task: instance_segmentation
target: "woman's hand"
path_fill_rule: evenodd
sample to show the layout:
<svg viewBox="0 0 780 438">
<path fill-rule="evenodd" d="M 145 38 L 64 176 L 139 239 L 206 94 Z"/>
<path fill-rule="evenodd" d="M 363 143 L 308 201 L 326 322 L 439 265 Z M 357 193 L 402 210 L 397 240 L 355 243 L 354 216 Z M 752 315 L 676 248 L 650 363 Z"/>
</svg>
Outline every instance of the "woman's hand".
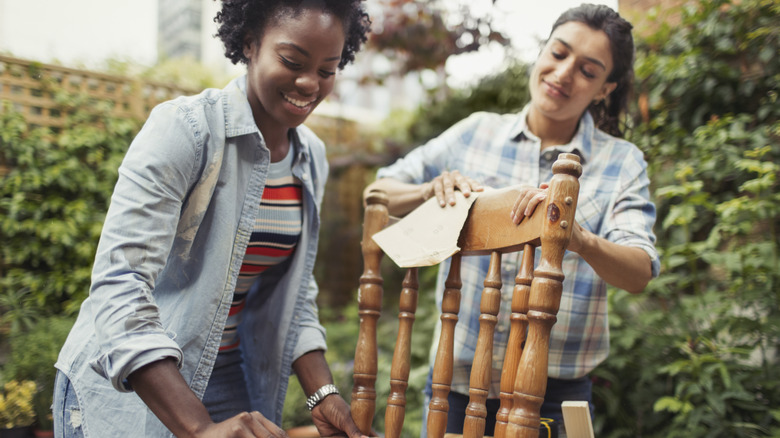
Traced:
<svg viewBox="0 0 780 438">
<path fill-rule="evenodd" d="M 567 249 L 579 255 L 593 268 L 597 275 L 609 284 L 632 293 L 640 293 L 646 286 L 652 277 L 651 262 L 647 253 L 640 248 L 621 245 L 609 241 L 585 229 L 574 220 L 571 237 Z M 513 223 L 519 224 L 527 217 L 531 216 L 539 204 L 543 203 L 547 196 L 548 184 L 542 184 L 539 188 L 527 187 L 522 187 L 521 192 L 510 212 L 510 217 Z"/>
<path fill-rule="evenodd" d="M 523 219 L 532 215 L 536 208 L 541 203 L 543 203 L 547 196 L 547 188 L 549 187 L 547 183 L 543 183 L 537 188 L 526 186 L 519 187 L 521 192 L 516 201 L 510 213 L 510 218 L 514 224 L 520 224 Z"/>
<path fill-rule="evenodd" d="M 454 193 L 456 189 L 462 192 L 465 197 L 469 197 L 472 191 L 478 192 L 484 189 L 482 185 L 472 178 L 463 175 L 457 170 L 449 172 L 445 171 L 434 179 L 423 186 L 423 199 L 426 200 L 434 196 L 436 197 L 441 208 L 448 204 L 452 206 L 457 202 Z"/>
<path fill-rule="evenodd" d="M 510 217 L 513 223 L 520 224 L 526 217 L 530 217 L 533 213 L 538 205 L 542 204 L 546 199 L 547 195 L 548 183 L 542 183 L 539 188 L 535 188 L 527 186 L 521 187 L 521 192 L 516 201 L 510 213 Z M 578 254 L 583 246 L 584 232 L 584 228 L 575 221 L 572 231 L 572 234 L 567 249 Z"/>
<path fill-rule="evenodd" d="M 261 413 L 255 411 L 250 413 L 246 412 L 241 413 L 223 422 L 210 424 L 200 431 L 196 432 L 193 436 L 199 438 L 283 438 L 288 436 L 284 431 L 271 421 L 265 418 Z"/>
<path fill-rule="evenodd" d="M 331 394 L 324 398 L 312 411 L 312 416 L 314 424 L 317 428 L 321 437 L 340 436 L 344 436 L 352 438 L 365 438 L 352 419 L 350 408 L 341 396 L 337 394 Z"/>
</svg>

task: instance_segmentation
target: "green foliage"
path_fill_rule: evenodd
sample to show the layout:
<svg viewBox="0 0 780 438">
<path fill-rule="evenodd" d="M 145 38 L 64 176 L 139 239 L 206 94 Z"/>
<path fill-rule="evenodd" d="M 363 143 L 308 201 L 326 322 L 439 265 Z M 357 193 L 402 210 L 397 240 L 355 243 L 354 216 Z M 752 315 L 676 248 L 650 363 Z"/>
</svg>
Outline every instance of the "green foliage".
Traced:
<svg viewBox="0 0 780 438">
<path fill-rule="evenodd" d="M 651 107 L 657 112 L 651 124 L 658 126 L 673 124 L 689 132 L 703 124 L 712 116 L 727 113 L 746 113 L 754 115 L 757 121 L 776 119 L 780 110 L 775 104 L 780 76 L 780 60 L 777 55 L 779 33 L 777 22 L 780 6 L 772 0 L 752 0 L 744 2 L 733 2 L 729 0 L 695 2 L 680 10 L 682 23 L 678 25 L 664 23 L 656 33 L 639 42 L 636 70 L 641 90 L 647 93 Z"/>
<path fill-rule="evenodd" d="M 32 400 L 35 389 L 35 383 L 31 381 L 10 381 L 4 385 L 4 391 L 0 393 L 0 428 L 10 429 L 16 427 L 24 427 L 32 425 L 35 419 L 34 411 L 32 407 Z"/>
<path fill-rule="evenodd" d="M 18 329 L 20 324 L 29 326 L 31 314 L 57 314 L 61 312 L 74 313 L 88 292 L 92 263 L 102 223 L 117 176 L 117 170 L 127 146 L 140 127 L 139 121 L 113 118 L 107 104 L 93 101 L 83 96 L 67 94 L 51 86 L 62 112 L 69 115 L 66 126 L 56 131 L 28 126 L 20 115 L 7 106 L 0 113 L 0 160 L 9 168 L 0 185 L 0 240 L 4 241 L 0 253 L 0 302 L 3 312 L 2 322 Z"/>
<path fill-rule="evenodd" d="M 780 425 L 776 403 L 780 398 L 780 371 L 777 347 L 780 343 L 780 302 L 777 224 L 780 219 L 780 196 L 777 189 L 780 123 L 780 108 L 777 104 L 779 29 L 780 7 L 773 1 L 756 0 L 734 3 L 726 1 L 700 2 L 683 10 L 680 26 L 665 26 L 639 44 L 637 68 L 639 91 L 648 97 L 649 111 L 637 117 L 631 139 L 646 152 L 658 210 L 656 231 L 663 272 L 640 297 L 614 291 L 610 295 L 611 357 L 595 373 L 598 410 L 606 412 L 606 418 L 597 418 L 600 437 L 656 436 L 661 437 L 685 437 L 777 436 Z"/>
<path fill-rule="evenodd" d="M 32 400 L 39 426 L 45 429 L 51 429 L 50 409 L 54 387 L 54 381 L 56 372 L 54 365 L 60 351 L 75 320 L 69 317 L 56 316 L 48 318 L 40 318 L 31 330 L 15 334 L 10 341 L 11 353 L 7 364 L 3 370 L 3 377 L 9 379 L 34 381 L 37 389 Z"/>
<path fill-rule="evenodd" d="M 499 113 L 509 113 L 519 111 L 530 99 L 528 84 L 529 67 L 521 63 L 514 63 L 505 70 L 499 73 L 482 79 L 473 89 L 458 91 L 444 101 L 434 102 L 419 109 L 416 120 L 409 128 L 410 136 L 410 145 L 417 145 L 438 135 L 448 128 L 476 111 L 487 111 Z"/>
<path fill-rule="evenodd" d="M 191 57 L 178 57 L 170 59 L 162 59 L 153 67 L 148 69 L 140 74 L 141 78 L 154 81 L 161 83 L 168 83 L 177 84 L 178 86 L 192 89 L 193 91 L 208 88 L 223 88 L 232 78 L 225 73 L 220 73 L 216 69 L 210 68 Z"/>
</svg>

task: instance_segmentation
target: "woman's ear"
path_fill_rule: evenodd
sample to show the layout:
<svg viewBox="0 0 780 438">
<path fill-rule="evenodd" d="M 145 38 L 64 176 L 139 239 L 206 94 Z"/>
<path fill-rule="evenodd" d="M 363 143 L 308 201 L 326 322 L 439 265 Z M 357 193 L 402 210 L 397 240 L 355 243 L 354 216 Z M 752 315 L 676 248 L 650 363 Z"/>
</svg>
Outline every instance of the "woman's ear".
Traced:
<svg viewBox="0 0 780 438">
<path fill-rule="evenodd" d="M 251 35 L 247 34 L 244 38 L 243 53 L 245 57 L 249 60 L 251 60 L 255 47 L 255 39 Z"/>
<path fill-rule="evenodd" d="M 594 99 L 594 101 L 599 101 L 603 100 L 617 88 L 617 82 L 605 82 L 600 91 Z"/>
</svg>

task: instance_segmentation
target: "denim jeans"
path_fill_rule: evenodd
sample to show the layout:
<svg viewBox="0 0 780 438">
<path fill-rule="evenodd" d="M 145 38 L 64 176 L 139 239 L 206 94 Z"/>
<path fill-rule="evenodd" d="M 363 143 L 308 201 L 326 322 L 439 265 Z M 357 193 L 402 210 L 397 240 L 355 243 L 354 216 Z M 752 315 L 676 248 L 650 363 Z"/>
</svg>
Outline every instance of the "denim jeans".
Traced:
<svg viewBox="0 0 780 438">
<path fill-rule="evenodd" d="M 62 372 L 57 371 L 54 388 L 52 409 L 54 437 L 63 438 L 83 438 L 84 434 L 81 425 L 82 420 L 81 415 L 81 409 L 69 379 Z"/>
<path fill-rule="evenodd" d="M 238 414 L 250 410 L 250 404 L 243 371 L 241 354 L 239 350 L 218 354 L 216 362 L 204 396 L 203 401 L 213 421 L 220 422 Z M 53 430 L 57 438 L 84 438 L 84 433 L 81 426 L 81 409 L 75 393 L 72 388 L 70 380 L 62 373 L 58 371 L 55 380 L 55 387 L 53 397 Z"/>
<path fill-rule="evenodd" d="M 544 401 L 540 410 L 540 417 L 552 419 L 557 423 L 560 437 L 566 437 L 561 406 L 563 401 L 588 401 L 592 418 L 594 414 L 594 408 L 592 400 L 592 383 L 588 375 L 577 379 L 567 380 L 548 378 Z M 448 398 L 449 407 L 446 432 L 451 433 L 462 433 L 463 424 L 465 420 L 465 412 L 470 396 L 450 391 Z M 488 399 L 486 403 L 487 412 L 485 436 L 493 436 L 495 424 L 495 415 L 500 405 L 500 399 Z M 423 409 L 423 420 L 421 438 L 427 437 L 427 421 L 428 407 L 431 396 L 431 375 L 430 373 L 424 390 L 425 398 Z"/>
<path fill-rule="evenodd" d="M 236 349 L 228 352 L 219 352 L 202 401 L 214 422 L 220 422 L 230 418 L 242 412 L 247 412 L 251 409 L 247 387 L 242 366 L 242 359 L 240 350 Z"/>
</svg>

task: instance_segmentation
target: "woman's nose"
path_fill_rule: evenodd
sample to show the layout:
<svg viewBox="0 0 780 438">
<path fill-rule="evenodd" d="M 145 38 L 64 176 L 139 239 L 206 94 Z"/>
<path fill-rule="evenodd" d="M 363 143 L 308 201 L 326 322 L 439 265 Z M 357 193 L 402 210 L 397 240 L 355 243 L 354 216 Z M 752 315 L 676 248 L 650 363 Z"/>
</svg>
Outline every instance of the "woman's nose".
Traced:
<svg viewBox="0 0 780 438">
<path fill-rule="evenodd" d="M 572 78 L 575 69 L 574 62 L 561 62 L 556 69 L 556 76 L 561 83 L 565 83 L 569 82 Z"/>
<path fill-rule="evenodd" d="M 307 95 L 311 95 L 315 93 L 319 90 L 319 81 L 316 72 L 314 73 L 304 73 L 300 75 L 296 78 L 295 85 L 298 89 L 301 94 Z"/>
</svg>

